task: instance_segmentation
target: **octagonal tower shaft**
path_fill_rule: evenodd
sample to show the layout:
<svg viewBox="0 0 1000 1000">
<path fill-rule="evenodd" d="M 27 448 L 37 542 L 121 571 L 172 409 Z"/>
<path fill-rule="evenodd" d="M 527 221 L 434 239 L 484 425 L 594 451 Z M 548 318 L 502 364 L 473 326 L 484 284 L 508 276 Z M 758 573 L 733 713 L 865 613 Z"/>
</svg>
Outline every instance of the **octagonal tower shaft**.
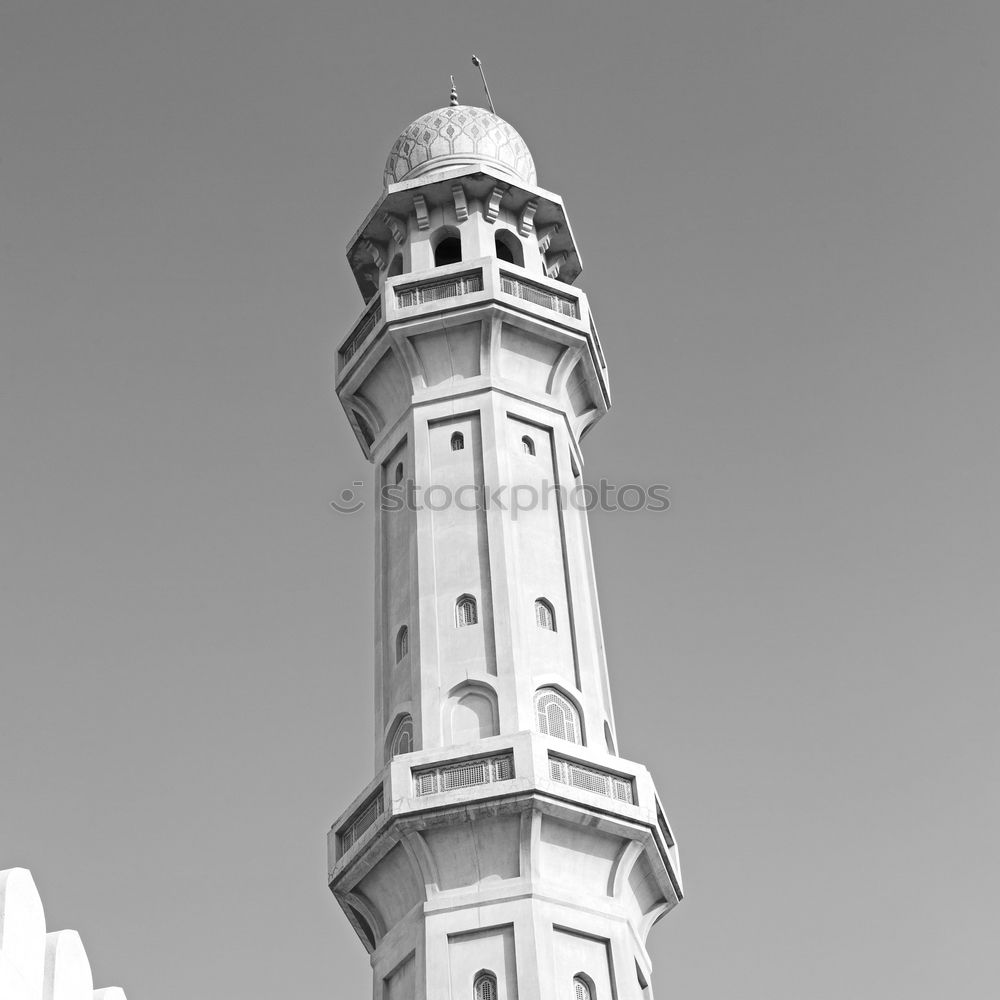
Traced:
<svg viewBox="0 0 1000 1000">
<path fill-rule="evenodd" d="M 676 846 L 649 773 L 618 755 L 587 519 L 579 438 L 609 407 L 606 367 L 586 296 L 567 282 L 580 272 L 578 253 L 559 196 L 530 185 L 522 149 L 498 166 L 496 149 L 480 160 L 452 142 L 411 175 L 387 165 L 387 189 L 349 245 L 348 256 L 367 306 L 337 351 L 337 392 L 365 454 L 375 464 L 375 779 L 335 824 L 330 835 L 330 885 L 373 959 L 376 1000 L 456 998 L 650 997 L 647 931 L 682 895 Z"/>
</svg>

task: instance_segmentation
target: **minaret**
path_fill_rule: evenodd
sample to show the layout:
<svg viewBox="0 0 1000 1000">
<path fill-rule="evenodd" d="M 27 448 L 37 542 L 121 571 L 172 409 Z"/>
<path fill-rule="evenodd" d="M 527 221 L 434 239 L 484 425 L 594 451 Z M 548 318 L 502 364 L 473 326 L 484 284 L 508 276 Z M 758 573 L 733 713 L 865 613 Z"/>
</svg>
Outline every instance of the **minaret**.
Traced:
<svg viewBox="0 0 1000 1000">
<path fill-rule="evenodd" d="M 652 997 L 647 933 L 682 897 L 678 850 L 648 770 L 618 755 L 586 509 L 594 496 L 582 487 L 580 438 L 610 407 L 606 364 L 586 295 L 573 285 L 582 268 L 560 196 L 538 187 L 532 155 L 514 127 L 482 108 L 459 105 L 453 89 L 451 105 L 425 114 L 406 128 L 389 151 L 382 193 L 348 246 L 348 258 L 366 305 L 336 353 L 336 390 L 365 455 L 375 466 L 375 775 L 329 832 L 329 885 L 372 958 L 375 1000 L 638 1000 Z"/>
</svg>

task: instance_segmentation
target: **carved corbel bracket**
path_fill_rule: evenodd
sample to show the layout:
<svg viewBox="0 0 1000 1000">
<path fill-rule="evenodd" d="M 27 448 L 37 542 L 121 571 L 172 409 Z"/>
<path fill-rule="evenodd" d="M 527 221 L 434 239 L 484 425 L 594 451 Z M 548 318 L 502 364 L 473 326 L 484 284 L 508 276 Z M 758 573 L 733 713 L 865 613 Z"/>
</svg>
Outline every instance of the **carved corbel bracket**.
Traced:
<svg viewBox="0 0 1000 1000">
<path fill-rule="evenodd" d="M 551 243 L 553 237 L 559 231 L 561 226 L 558 222 L 538 230 L 538 239 L 539 249 L 543 254 L 547 252 Z"/>
<path fill-rule="evenodd" d="M 469 216 L 467 201 L 464 189 L 460 181 L 453 184 L 451 189 L 453 197 L 456 216 L 459 221 L 465 221 Z"/>
<path fill-rule="evenodd" d="M 518 222 L 518 231 L 521 236 L 526 237 L 530 236 L 533 230 L 533 220 L 538 207 L 537 201 L 529 201 L 521 211 Z"/>
<path fill-rule="evenodd" d="M 418 194 L 413 197 L 413 201 L 414 209 L 416 214 L 417 226 L 419 230 L 424 231 L 428 230 L 430 226 L 429 214 L 426 201 L 423 195 Z"/>
<path fill-rule="evenodd" d="M 501 200 L 507 189 L 499 185 L 494 187 L 490 195 L 484 210 L 484 216 L 487 222 L 494 223 L 498 217 Z"/>
<path fill-rule="evenodd" d="M 394 242 L 400 246 L 404 246 L 406 239 L 406 226 L 405 221 L 389 213 L 383 213 L 383 220 L 391 232 Z"/>
<path fill-rule="evenodd" d="M 368 239 L 363 239 L 362 244 L 364 249 L 374 262 L 377 268 L 381 271 L 386 267 L 387 261 L 383 249 L 380 244 Z"/>
<path fill-rule="evenodd" d="M 562 251 L 551 255 L 546 258 L 546 274 L 550 279 L 554 279 L 558 278 L 562 264 L 568 259 L 569 255 L 566 251 Z"/>
</svg>

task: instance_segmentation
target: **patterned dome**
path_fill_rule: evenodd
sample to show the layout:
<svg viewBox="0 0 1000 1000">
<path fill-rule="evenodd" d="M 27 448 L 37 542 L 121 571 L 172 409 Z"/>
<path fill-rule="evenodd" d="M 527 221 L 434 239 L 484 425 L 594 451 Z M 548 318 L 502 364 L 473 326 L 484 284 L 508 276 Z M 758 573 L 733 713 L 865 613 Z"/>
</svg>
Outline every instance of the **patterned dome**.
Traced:
<svg viewBox="0 0 1000 1000">
<path fill-rule="evenodd" d="M 511 125 L 483 108 L 457 105 L 441 108 L 423 115 L 406 128 L 395 142 L 387 159 L 384 176 L 385 186 L 425 175 L 438 170 L 483 163 L 507 175 L 513 180 L 534 186 L 537 182 L 533 159 L 523 139 Z"/>
</svg>

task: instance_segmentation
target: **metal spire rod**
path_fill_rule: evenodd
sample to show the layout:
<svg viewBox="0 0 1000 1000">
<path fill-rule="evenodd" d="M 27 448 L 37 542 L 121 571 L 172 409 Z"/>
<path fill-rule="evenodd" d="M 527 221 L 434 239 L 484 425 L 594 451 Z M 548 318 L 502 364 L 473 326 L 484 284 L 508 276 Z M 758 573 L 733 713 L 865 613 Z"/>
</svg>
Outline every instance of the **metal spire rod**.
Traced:
<svg viewBox="0 0 1000 1000">
<path fill-rule="evenodd" d="M 491 111 L 494 115 L 496 114 L 495 107 L 486 81 L 484 69 L 482 61 L 473 53 L 472 60 L 473 64 L 479 68 L 483 81 L 484 87 Z"/>
</svg>

